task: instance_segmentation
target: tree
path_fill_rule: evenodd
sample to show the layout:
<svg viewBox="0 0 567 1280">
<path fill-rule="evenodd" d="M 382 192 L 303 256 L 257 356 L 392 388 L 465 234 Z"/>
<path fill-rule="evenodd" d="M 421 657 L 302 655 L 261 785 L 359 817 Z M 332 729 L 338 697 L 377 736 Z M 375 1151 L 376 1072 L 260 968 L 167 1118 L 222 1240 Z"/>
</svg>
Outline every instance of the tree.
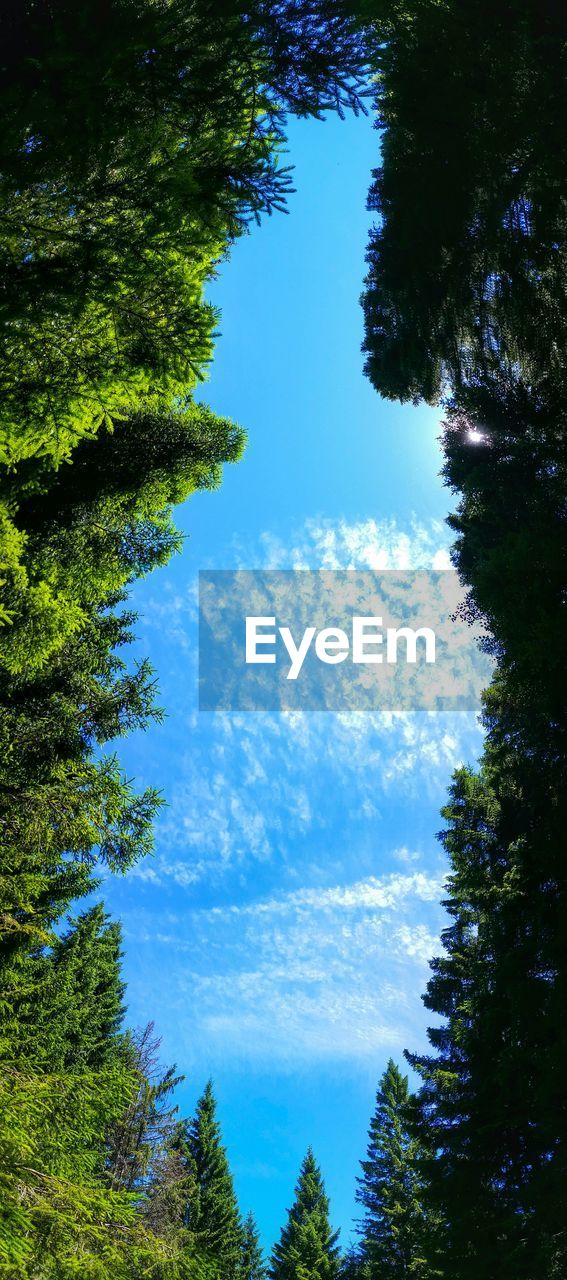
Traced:
<svg viewBox="0 0 567 1280">
<path fill-rule="evenodd" d="M 567 479 L 567 465 L 562 442 L 567 416 L 564 389 L 544 367 L 539 378 L 530 384 L 517 377 L 478 376 L 475 385 L 448 403 L 443 439 L 445 481 L 460 499 L 448 522 L 457 535 L 452 553 L 453 562 L 468 590 L 466 616 L 482 623 L 490 638 L 485 644 L 497 658 L 501 672 L 505 672 L 508 698 L 519 698 L 525 712 L 529 703 L 535 724 L 546 725 L 539 746 L 549 754 L 544 737 L 560 745 L 563 697 L 563 564 L 567 548 L 564 496 Z"/>
<path fill-rule="evenodd" d="M 465 613 L 483 620 L 489 631 L 487 644 L 498 660 L 497 674 L 483 701 L 486 747 L 479 772 L 457 771 L 443 815 L 447 823 L 441 838 L 451 860 L 447 907 L 452 921 L 444 936 L 445 954 L 435 959 L 425 1003 L 443 1021 L 429 1030 L 434 1053 L 412 1059 L 422 1075 L 421 1119 L 438 1154 L 429 1171 L 433 1202 L 448 1227 L 444 1250 L 448 1276 L 472 1277 L 481 1266 L 500 1278 L 561 1273 L 567 1247 L 561 1219 L 567 1144 L 567 1118 L 556 1087 L 567 1046 L 562 1006 L 566 998 L 565 958 L 567 881 L 560 851 L 567 819 L 563 663 L 564 458 L 558 445 L 565 416 L 564 394 L 547 369 L 532 387 L 519 380 L 484 378 L 450 405 L 445 432 L 446 478 L 461 498 L 450 523 L 457 533 L 453 560 L 469 591 Z"/>
<path fill-rule="evenodd" d="M 151 1268 L 163 1257 L 162 1244 L 145 1229 L 132 1198 L 123 1192 L 110 1190 L 104 1179 L 104 1134 L 126 1104 L 136 1082 L 121 1064 L 100 1072 L 36 1074 L 4 1065 L 0 1085 L 0 1264 L 5 1275 L 34 1280 L 40 1274 L 50 1280 L 79 1273 L 90 1280 L 111 1274 L 121 1280 L 131 1280 L 136 1267 Z"/>
<path fill-rule="evenodd" d="M 0 368 L 2 407 L 0 458 L 12 464 L 39 453 L 60 462 L 79 440 L 154 394 L 170 401 L 194 388 L 211 358 L 216 315 L 202 293 L 232 240 L 256 217 L 282 207 L 290 186 L 288 171 L 278 166 L 287 109 L 304 116 L 360 105 L 361 82 L 368 54 L 359 26 L 345 4 L 226 0 L 212 7 L 206 0 L 171 0 L 158 6 L 150 0 L 105 0 L 102 23 L 99 0 L 87 0 L 79 12 L 68 0 L 25 2 L 17 13 L 0 16 L 0 38 L 4 52 L 2 208 L 5 356 Z"/>
<path fill-rule="evenodd" d="M 420 0 L 415 5 L 381 0 L 373 8 L 382 42 L 376 86 L 377 127 L 381 129 L 382 164 L 374 172 L 368 206 L 379 215 L 370 236 L 364 298 L 366 371 L 379 393 L 393 398 L 436 401 L 449 384 L 454 392 L 474 382 L 478 372 L 505 365 L 510 371 L 521 367 L 528 382 L 545 367 L 564 377 L 567 324 L 563 290 L 567 229 L 565 156 L 559 140 L 566 108 L 564 71 L 567 28 L 564 9 L 552 0 L 516 0 L 494 5 L 485 0 Z"/>
<path fill-rule="evenodd" d="M 294 1204 L 288 1213 L 287 1223 L 282 1230 L 279 1242 L 274 1246 L 269 1273 L 271 1280 L 335 1280 L 339 1273 L 338 1231 L 333 1233 L 329 1223 L 329 1205 L 320 1171 L 310 1148 L 302 1163 L 296 1188 Z"/>
<path fill-rule="evenodd" d="M 120 978 L 121 948 L 121 931 L 118 923 L 110 921 L 101 904 L 97 904 L 74 921 L 70 921 L 66 932 L 53 938 L 50 948 L 28 955 L 20 971 L 17 992 L 11 1008 L 14 1021 L 13 1039 L 19 1061 L 43 1071 L 64 1072 L 97 1071 L 118 1060 L 123 1050 L 121 1027 L 124 1014 L 124 985 Z"/>
<path fill-rule="evenodd" d="M 565 113 L 566 14 L 556 4 L 520 0 L 490 8 L 483 3 L 403 5 L 384 2 L 378 15 L 384 41 L 377 90 L 383 161 L 369 196 L 380 217 L 371 237 L 365 299 L 367 373 L 383 395 L 416 400 L 450 396 L 444 438 L 446 480 L 460 499 L 450 523 L 457 535 L 453 559 L 468 593 L 464 616 L 484 620 L 498 671 L 483 703 L 487 743 L 479 771 L 459 770 L 453 779 L 442 840 L 451 860 L 445 952 L 434 960 L 425 1002 L 437 1017 L 430 1031 L 432 1053 L 409 1058 L 421 1073 L 421 1137 L 430 1151 L 427 1195 L 444 1228 L 444 1274 L 451 1280 L 559 1276 L 566 1265 L 567 1248 L 561 1208 L 566 1170 L 567 1124 L 558 1086 L 567 1050 L 565 1029 L 567 884 L 560 850 L 566 821 L 565 719 L 561 652 L 564 645 L 563 562 L 565 550 L 565 362 L 567 327 L 564 282 L 567 235 L 564 158 L 557 153 L 557 131 Z"/>
<path fill-rule="evenodd" d="M 12 523 L 21 550 L 4 584 L 4 600 L 11 624 L 0 631 L 0 664 L 12 674 L 42 670 L 50 656 L 83 627 L 94 609 L 139 577 L 166 563 L 182 543 L 172 521 L 172 507 L 200 489 L 214 489 L 220 482 L 223 463 L 238 461 L 244 447 L 244 432 L 229 420 L 215 416 L 210 410 L 187 399 L 168 412 L 154 405 L 114 423 L 111 430 L 102 430 L 96 439 L 82 440 L 75 449 L 72 462 L 54 472 L 45 461 L 23 464 L 15 477 L 0 475 L 0 503 L 13 506 Z"/>
<path fill-rule="evenodd" d="M 195 1188 L 187 1206 L 188 1223 L 196 1239 L 199 1252 L 216 1265 L 223 1280 L 238 1280 L 243 1246 L 243 1231 L 231 1173 L 216 1114 L 216 1102 L 211 1080 L 209 1081 L 198 1103 L 195 1115 L 187 1129 L 187 1150 L 194 1170 Z"/>
<path fill-rule="evenodd" d="M 514 699 L 508 707 L 505 677 L 489 691 L 486 716 L 487 744 L 479 775 L 463 769 L 456 774 L 444 814 L 447 826 L 441 837 L 452 861 L 446 905 L 452 922 L 443 935 L 445 954 L 435 959 L 424 1003 L 442 1020 L 428 1031 L 433 1053 L 411 1058 L 422 1076 L 421 1115 L 437 1157 L 430 1168 L 431 1196 L 446 1225 L 444 1253 L 447 1276 L 472 1280 L 482 1260 L 489 1276 L 516 1277 L 559 1276 L 567 1258 L 567 1244 L 562 1213 L 562 1189 L 566 1173 L 567 1125 L 559 1082 L 567 1041 L 562 1010 L 566 998 L 565 945 L 565 909 L 567 890 L 564 862 L 559 852 L 565 825 L 565 754 L 527 706 L 524 724 Z"/>
<path fill-rule="evenodd" d="M 167 415 L 156 413 L 132 416 L 93 442 L 83 442 L 76 451 L 73 466 L 49 473 L 50 487 L 38 482 L 37 471 L 21 474 L 22 494 L 16 518 L 23 537 L 27 587 L 12 599 L 13 617 L 0 645 L 9 674 L 0 697 L 0 814 L 5 852 L 0 898 L 6 955 L 38 943 L 71 902 L 92 888 L 89 863 L 104 862 L 123 870 L 151 845 L 151 822 L 160 801 L 151 788 L 138 797 L 121 774 L 116 758 L 94 759 L 91 753 L 108 741 L 159 716 L 151 670 L 146 662 L 129 672 L 118 653 L 130 640 L 133 614 L 116 610 L 131 579 L 165 562 L 179 541 L 171 520 L 170 507 L 198 487 L 211 487 L 218 482 L 221 462 L 237 457 L 243 442 L 239 429 L 198 406 L 186 404 Z"/>
<path fill-rule="evenodd" d="M 183 1077 L 177 1076 L 175 1065 L 163 1070 L 159 1062 L 160 1039 L 154 1035 L 154 1023 L 149 1023 L 143 1028 L 127 1036 L 122 1046 L 122 1057 L 138 1081 L 138 1089 L 108 1137 L 106 1171 L 109 1183 L 113 1188 L 139 1192 L 145 1187 L 154 1158 L 166 1144 L 177 1127 L 176 1119 L 177 1107 L 171 1096 Z"/>
<path fill-rule="evenodd" d="M 242 1249 L 239 1275 L 241 1280 L 265 1280 L 268 1274 L 261 1245 L 258 1231 L 253 1213 L 249 1212 L 243 1225 Z"/>
<path fill-rule="evenodd" d="M 340 1259 L 339 1280 L 370 1280 L 370 1265 L 362 1249 L 356 1246 L 351 1246 L 347 1252 Z"/>
<path fill-rule="evenodd" d="M 263 214 L 283 208 L 291 180 L 280 160 L 288 113 L 321 116 L 326 110 L 360 109 L 367 58 L 367 36 L 342 2 L 209 0 L 108 0 L 25 0 L 0 9 L 2 63 L 0 252 L 2 257 L 0 392 L 0 560 L 4 598 L 0 606 L 0 832 L 4 849 L 0 890 L 2 1021 L 0 1108 L 0 1271 L 23 1280 L 104 1277 L 240 1275 L 242 1239 L 239 1215 L 209 1089 L 190 1128 L 175 1118 L 173 1070 L 154 1072 L 152 1036 L 122 1037 L 118 930 L 97 906 L 62 930 L 61 921 L 73 902 L 96 889 L 95 867 L 124 870 L 149 849 L 158 797 L 151 787 L 138 796 L 113 757 L 101 756 L 103 744 L 158 715 L 148 663 L 130 671 L 117 652 L 130 640 L 133 616 L 122 608 L 131 581 L 166 561 L 181 542 L 171 520 L 171 505 L 218 482 L 221 465 L 240 456 L 243 433 L 190 399 L 211 358 L 216 317 L 203 292 L 234 239 Z M 209 1252 L 209 1261 L 196 1257 L 196 1237 Z"/>
<path fill-rule="evenodd" d="M 376 1106 L 370 1125 L 366 1160 L 361 1162 L 362 1177 L 358 1179 L 357 1202 L 362 1205 L 365 1213 L 358 1229 L 361 1237 L 361 1261 L 366 1262 L 369 1280 L 402 1280 L 407 1277 L 425 1280 L 435 1274 L 426 1260 L 427 1251 L 432 1245 L 432 1232 L 423 1203 L 423 1176 L 420 1165 L 425 1153 L 416 1138 L 412 1121 L 412 1102 L 406 1078 L 391 1059 L 382 1077 L 376 1098 Z"/>
</svg>

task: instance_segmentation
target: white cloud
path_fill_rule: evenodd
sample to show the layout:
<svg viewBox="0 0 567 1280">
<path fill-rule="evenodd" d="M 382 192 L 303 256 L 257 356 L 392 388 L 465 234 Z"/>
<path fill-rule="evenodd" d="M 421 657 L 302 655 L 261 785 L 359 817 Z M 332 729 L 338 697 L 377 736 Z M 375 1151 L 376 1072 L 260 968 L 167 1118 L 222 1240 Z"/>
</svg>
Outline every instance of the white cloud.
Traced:
<svg viewBox="0 0 567 1280">
<path fill-rule="evenodd" d="M 145 938 L 154 947 L 162 945 L 168 957 L 167 981 L 160 993 L 160 1004 L 172 999 L 177 1033 L 189 1053 L 205 1042 L 209 1060 L 247 1061 L 291 1068 L 311 1060 L 364 1062 L 421 1042 L 423 1017 L 420 996 L 427 979 L 427 961 L 439 947 L 438 936 L 443 918 L 438 903 L 442 890 L 441 877 L 414 872 L 298 890 L 256 901 L 193 911 L 186 915 L 169 913 L 167 928 L 155 934 L 139 920 L 136 925 L 138 944 Z"/>
<path fill-rule="evenodd" d="M 427 1017 L 420 999 L 445 918 L 440 907 L 444 861 L 433 839 L 436 815 L 453 768 L 464 759 L 475 759 L 482 737 L 473 714 L 396 713 L 366 714 L 198 715 L 189 699 L 194 682 L 195 600 L 193 583 L 185 597 L 177 591 L 149 617 L 166 648 L 167 668 L 176 688 L 175 731 L 180 748 L 167 787 L 168 806 L 158 824 L 157 855 L 129 873 L 138 878 L 137 909 L 130 904 L 124 923 L 136 964 L 130 978 L 130 1010 L 155 1008 L 163 1025 L 175 1026 L 175 1040 L 187 1070 L 201 1061 L 264 1063 L 279 1068 L 316 1060 L 368 1063 L 423 1044 Z M 254 548 L 230 558 L 242 566 L 354 568 L 446 566 L 447 536 L 442 524 L 400 529 L 394 522 L 308 521 L 287 544 L 267 533 Z M 422 843 L 420 823 L 427 805 L 434 815 Z"/>
<path fill-rule="evenodd" d="M 336 520 L 311 518 L 307 520 L 285 541 L 268 531 L 259 536 L 258 549 L 239 547 L 239 568 L 296 569 L 325 569 L 329 570 L 366 569 L 377 571 L 388 569 L 449 568 L 449 533 L 444 521 L 432 521 L 427 525 L 412 518 L 404 529 L 394 519 L 378 520 L 370 518 L 350 522 L 342 518 Z"/>
</svg>

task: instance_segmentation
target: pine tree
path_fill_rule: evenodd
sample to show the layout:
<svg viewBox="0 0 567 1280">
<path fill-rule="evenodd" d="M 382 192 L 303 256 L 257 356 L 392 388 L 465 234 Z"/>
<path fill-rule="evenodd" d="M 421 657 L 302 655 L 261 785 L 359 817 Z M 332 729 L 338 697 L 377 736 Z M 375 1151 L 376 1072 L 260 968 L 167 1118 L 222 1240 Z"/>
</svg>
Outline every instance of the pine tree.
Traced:
<svg viewBox="0 0 567 1280">
<path fill-rule="evenodd" d="M 274 1246 L 269 1273 L 270 1280 L 335 1280 L 339 1273 L 339 1251 L 337 1245 L 339 1232 L 333 1232 L 329 1222 L 329 1202 L 325 1192 L 322 1176 L 310 1147 L 301 1166 L 299 1177 L 295 1192 L 295 1201 L 288 1213 L 288 1221 L 282 1230 L 279 1242 Z"/>
<path fill-rule="evenodd" d="M 567 237 L 565 154 L 560 142 L 566 110 L 565 85 L 566 9 L 552 0 L 514 0 L 492 5 L 489 0 L 419 0 L 377 0 L 372 6 L 382 42 L 376 86 L 377 124 L 381 131 L 381 161 L 370 187 L 369 208 L 378 215 L 370 236 L 364 298 L 366 371 L 379 393 L 393 398 L 435 401 L 450 387 L 474 386 L 478 374 L 495 367 L 521 368 L 528 383 L 546 367 L 564 380 L 567 327 L 563 285 L 566 267 Z"/>
<path fill-rule="evenodd" d="M 14 1039 L 20 1060 L 36 1064 L 40 1070 L 77 1072 L 100 1070 L 121 1056 L 123 1041 L 120 1032 L 124 1012 L 123 999 L 125 988 L 120 976 L 121 950 L 121 927 L 106 916 L 102 904 L 98 904 L 75 920 L 61 936 L 55 936 L 49 949 L 32 955 L 24 962 L 20 976 L 20 994 L 12 1006 L 15 1022 Z"/>
<path fill-rule="evenodd" d="M 216 314 L 202 295 L 219 259 L 252 219 L 282 207 L 290 187 L 289 170 L 277 162 L 285 137 L 286 112 L 319 116 L 326 110 L 359 109 L 367 52 L 360 24 L 346 6 L 323 0 L 286 0 L 282 3 L 179 0 L 157 5 L 150 0 L 106 0 L 100 22 L 100 0 L 85 0 L 80 9 L 64 0 L 54 4 L 23 0 L 17 15 L 0 10 L 0 39 L 4 61 L 2 108 L 2 249 L 4 265 L 3 315 L 6 341 L 0 367 L 0 457 L 12 463 L 42 452 L 57 462 L 83 437 L 155 393 L 168 400 L 193 388 L 211 359 Z"/>
<path fill-rule="evenodd" d="M 382 1077 L 377 1094 L 375 1110 L 370 1124 L 367 1157 L 361 1163 L 362 1177 L 358 1179 L 357 1200 L 364 1208 L 365 1215 L 359 1227 L 361 1238 L 361 1261 L 366 1263 L 370 1280 L 402 1280 L 406 1277 L 424 1280 L 433 1274 L 425 1259 L 427 1243 L 427 1224 L 419 1166 L 423 1153 L 412 1131 L 411 1102 L 407 1077 L 403 1076 L 391 1059 Z"/>
<path fill-rule="evenodd" d="M 266 1280 L 267 1271 L 258 1231 L 253 1213 L 250 1211 L 243 1224 L 242 1250 L 239 1275 L 241 1280 Z"/>
<path fill-rule="evenodd" d="M 226 1151 L 222 1143 L 221 1132 L 216 1113 L 216 1103 L 212 1082 L 209 1081 L 197 1105 L 195 1116 L 187 1128 L 187 1149 L 194 1173 L 195 1189 L 188 1203 L 188 1224 L 195 1237 L 199 1252 L 216 1265 L 223 1280 L 238 1280 L 243 1246 L 243 1230 Z"/>
<path fill-rule="evenodd" d="M 0 502 L 10 506 L 15 534 L 23 541 L 17 565 L 4 581 L 3 595 L 11 625 L 0 632 L 0 665 L 16 676 L 24 672 L 29 677 L 44 670 L 49 659 L 75 634 L 79 634 L 95 607 L 139 577 L 166 563 L 182 542 L 172 522 L 172 508 L 198 490 L 218 487 L 224 463 L 238 461 L 244 447 L 244 432 L 232 422 L 187 399 L 168 412 L 157 403 L 112 424 L 112 430 L 101 430 L 96 438 L 78 442 L 71 462 L 54 471 L 45 460 L 34 459 L 20 466 L 16 475 L 0 475 Z"/>
<path fill-rule="evenodd" d="M 122 1062 L 98 1072 L 38 1073 L 4 1064 L 0 1079 L 0 1268 L 5 1276 L 33 1280 L 40 1275 L 48 1280 L 59 1280 L 59 1276 L 115 1277 L 119 1280 L 131 1280 L 137 1269 L 152 1269 L 165 1254 L 160 1242 L 146 1231 L 131 1195 L 108 1187 L 105 1177 L 105 1133 L 117 1121 L 137 1084 Z"/>
<path fill-rule="evenodd" d="M 184 1078 L 177 1075 L 175 1065 L 162 1070 L 159 1060 L 160 1039 L 154 1033 L 154 1024 L 150 1022 L 143 1028 L 127 1034 L 122 1044 L 121 1059 L 131 1072 L 137 1083 L 137 1088 L 132 1094 L 129 1104 L 107 1135 L 106 1176 L 111 1187 L 129 1192 L 143 1191 L 154 1153 L 169 1136 L 175 1127 L 177 1107 L 171 1098 L 175 1088 Z"/>
<path fill-rule="evenodd" d="M 340 1261 L 339 1280 L 371 1280 L 371 1268 L 363 1250 L 360 1246 L 351 1246 L 347 1252 L 342 1256 Z"/>
</svg>

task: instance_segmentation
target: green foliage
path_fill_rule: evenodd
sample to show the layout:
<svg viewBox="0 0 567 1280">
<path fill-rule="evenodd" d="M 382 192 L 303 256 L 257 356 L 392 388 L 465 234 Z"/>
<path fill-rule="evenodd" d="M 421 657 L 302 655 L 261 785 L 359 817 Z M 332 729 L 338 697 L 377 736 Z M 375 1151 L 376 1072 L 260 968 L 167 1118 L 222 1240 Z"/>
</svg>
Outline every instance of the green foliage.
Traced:
<svg viewBox="0 0 567 1280">
<path fill-rule="evenodd" d="M 545 725 L 550 747 L 560 721 L 563 702 L 564 627 L 562 609 L 567 532 L 564 503 L 567 475 L 566 455 L 562 445 L 567 412 L 563 387 L 547 376 L 530 386 L 519 380 L 484 378 L 449 406 L 443 440 L 445 457 L 444 478 L 460 499 L 456 510 L 448 522 L 457 535 L 452 557 L 462 579 L 469 587 L 466 614 L 483 622 L 491 638 L 489 646 L 506 674 L 508 694 L 531 706 L 538 722 Z"/>
<path fill-rule="evenodd" d="M 295 1193 L 295 1201 L 288 1213 L 288 1219 L 282 1230 L 279 1242 L 274 1246 L 269 1273 L 271 1280 L 335 1280 L 339 1273 L 339 1251 L 337 1246 L 338 1232 L 332 1232 L 329 1221 L 329 1205 L 320 1171 L 310 1148 L 302 1163 Z"/>
<path fill-rule="evenodd" d="M 79 9 L 67 0 L 37 4 L 26 0 L 18 15 L 4 13 L 0 26 L 5 68 L 1 233 L 6 282 L 2 308 L 5 342 L 0 381 L 2 404 L 0 458 L 10 466 L 31 455 L 65 460 L 77 442 L 156 394 L 167 402 L 193 388 L 211 359 L 216 313 L 203 299 L 203 289 L 231 242 L 253 218 L 282 207 L 290 184 L 287 170 L 278 167 L 287 107 L 302 116 L 360 104 L 360 82 L 367 50 L 345 5 L 244 3 L 234 0 L 212 6 L 202 0 L 104 0 L 89 0 Z"/>
<path fill-rule="evenodd" d="M 414 1060 L 423 1077 L 422 1116 L 438 1158 L 430 1166 L 431 1193 L 446 1222 L 446 1275 L 473 1279 L 481 1258 L 490 1257 L 496 1274 L 508 1277 L 547 1275 L 551 1257 L 557 1259 L 558 1275 L 567 1257 L 563 1215 L 566 1139 L 564 1117 L 558 1089 L 561 1062 L 567 1050 L 564 1009 L 567 992 L 564 960 L 567 887 L 562 846 L 566 819 L 565 750 L 547 718 L 509 698 L 505 671 L 489 692 L 486 704 L 487 745 L 480 773 L 457 772 L 445 811 L 446 829 L 442 838 L 451 860 L 447 905 L 452 922 L 443 937 L 446 954 L 435 960 L 425 1002 L 443 1021 L 429 1031 L 434 1054 Z"/>
<path fill-rule="evenodd" d="M 355 1246 L 351 1246 L 346 1254 L 340 1259 L 339 1280 L 369 1280 L 370 1276 L 370 1265 L 362 1250 Z"/>
<path fill-rule="evenodd" d="M 111 1274 L 121 1278 L 133 1277 L 133 1263 L 147 1266 L 160 1256 L 160 1247 L 139 1222 L 132 1199 L 105 1187 L 102 1175 L 104 1156 L 102 1137 L 105 1127 L 125 1104 L 134 1082 L 121 1066 L 103 1072 L 38 1076 L 21 1069 L 4 1069 L 0 1086 L 0 1275 L 7 1280 L 33 1280 L 40 1275 L 48 1280 L 68 1280 L 79 1276 L 97 1280 Z"/>
<path fill-rule="evenodd" d="M 461 498 L 450 523 L 457 533 L 453 560 L 470 589 L 465 613 L 485 620 L 498 664 L 497 677 L 485 697 L 484 721 L 488 738 L 480 772 L 458 771 L 451 789 L 442 839 L 451 861 L 447 906 L 452 922 L 443 938 L 446 954 L 435 960 L 425 1002 L 443 1021 L 429 1031 L 433 1054 L 415 1060 L 424 1080 L 421 1101 L 422 1122 L 438 1157 L 429 1167 L 432 1200 L 446 1222 L 446 1275 L 471 1280 L 489 1257 L 495 1275 L 511 1278 L 559 1274 L 567 1256 L 562 1210 L 567 1130 L 557 1087 L 567 1046 L 563 1009 L 567 998 L 565 964 L 567 882 L 562 850 L 567 819 L 563 659 L 564 648 L 565 460 L 560 446 L 565 410 L 563 390 L 546 370 L 534 387 L 504 376 L 484 378 L 450 405 L 445 433 L 446 478 Z"/>
<path fill-rule="evenodd" d="M 420 1112 L 429 1210 L 443 1221 L 443 1274 L 450 1280 L 557 1278 L 567 1265 L 563 1202 L 566 1172 L 567 1126 L 560 1085 L 567 1048 L 565 1025 L 567 884 L 562 853 L 566 823 L 564 680 L 565 429 L 567 182 L 560 136 L 564 131 L 567 33 L 564 9 L 554 3 L 514 0 L 506 4 L 421 0 L 413 6 L 388 0 L 375 7 L 383 41 L 377 85 L 378 123 L 383 129 L 382 168 L 375 173 L 369 201 L 380 217 L 371 237 L 365 298 L 367 373 L 383 395 L 415 400 L 450 395 L 444 432 L 445 478 L 460 500 L 449 522 L 457 535 L 452 559 L 468 592 L 464 615 L 485 621 L 488 647 L 498 660 L 497 675 L 484 700 L 486 747 L 479 773 L 459 769 L 451 789 L 442 838 L 451 864 L 447 905 L 451 922 L 444 935 L 445 952 L 434 961 L 425 1002 L 435 1015 L 430 1054 L 410 1059 L 422 1074 Z"/>
<path fill-rule="evenodd" d="M 243 1225 L 242 1250 L 239 1273 L 240 1280 L 266 1280 L 268 1273 L 254 1216 L 251 1211 L 247 1216 Z"/>
<path fill-rule="evenodd" d="M 243 1242 L 243 1230 L 225 1148 L 223 1147 L 220 1128 L 216 1115 L 216 1102 L 210 1080 L 197 1105 L 195 1116 L 187 1128 L 186 1139 L 188 1155 L 194 1175 L 194 1188 L 187 1205 L 188 1223 L 196 1238 L 199 1252 L 214 1262 L 223 1280 L 239 1280 Z"/>
<path fill-rule="evenodd" d="M 154 1036 L 154 1023 L 149 1023 L 145 1028 L 127 1036 L 122 1048 L 122 1058 L 136 1074 L 138 1087 L 107 1139 L 108 1152 L 106 1166 L 109 1181 L 112 1188 L 138 1193 L 144 1189 L 151 1174 L 153 1163 L 169 1140 L 176 1127 L 177 1106 L 173 1103 L 171 1094 L 184 1077 L 176 1076 L 175 1066 L 162 1070 L 159 1061 L 160 1040 Z"/>
<path fill-rule="evenodd" d="M 186 400 L 168 413 L 152 406 L 115 423 L 111 431 L 104 430 L 96 440 L 83 440 L 74 452 L 72 465 L 64 464 L 56 474 L 44 464 L 30 463 L 19 468 L 17 485 L 9 476 L 0 481 L 0 502 L 20 497 L 11 522 L 21 555 L 13 560 L 11 588 L 5 584 L 4 597 L 11 625 L 0 633 L 0 662 L 13 674 L 42 668 L 51 655 L 84 627 L 92 611 L 134 579 L 162 565 L 181 544 L 171 518 L 171 508 L 199 489 L 213 489 L 220 483 L 222 464 L 239 460 L 244 444 L 244 433 L 228 420 L 215 417 L 209 409 Z"/>
<path fill-rule="evenodd" d="M 95 890 L 98 865 L 122 872 L 149 850 L 159 797 L 151 787 L 138 796 L 114 758 L 100 755 L 105 743 L 159 716 L 149 664 L 130 670 L 118 653 L 130 640 L 134 615 L 120 610 L 132 581 L 168 560 L 181 543 L 170 510 L 196 490 L 216 487 L 224 463 L 240 457 L 244 433 L 191 398 L 210 361 L 217 317 L 204 292 L 234 239 L 256 218 L 285 206 L 290 172 L 280 164 L 288 112 L 306 116 L 360 108 L 368 53 L 367 33 L 348 5 L 320 0 L 221 0 L 85 0 L 24 0 L 0 8 L 1 84 L 0 251 L 2 262 L 0 389 L 0 671 L 0 831 L 4 851 L 0 883 L 1 1038 L 0 1131 L 0 1276 L 7 1280 L 227 1280 L 264 1275 L 252 1222 L 244 1236 L 209 1089 L 191 1127 L 176 1118 L 174 1068 L 161 1072 L 151 1031 L 123 1037 L 120 934 L 98 905 L 64 927 L 61 921 L 73 902 Z"/>
<path fill-rule="evenodd" d="M 382 40 L 376 89 L 377 126 L 381 129 L 382 164 L 374 173 L 368 205 L 379 216 L 370 238 L 364 299 L 366 370 L 374 385 L 385 397 L 435 401 L 449 382 L 454 391 L 475 381 L 477 374 L 496 368 L 523 369 L 527 382 L 545 368 L 564 378 L 567 325 L 564 291 L 567 218 L 565 150 L 561 143 L 567 111 L 565 84 L 567 26 L 563 6 L 538 0 L 512 0 L 502 5 L 483 0 L 421 0 L 411 4 L 382 0 L 373 6 Z"/>
<path fill-rule="evenodd" d="M 115 1061 L 121 1052 L 120 1028 L 124 1012 L 123 1005 L 124 985 L 120 979 L 121 943 L 120 925 L 109 921 L 101 904 L 93 907 L 71 923 L 65 932 L 53 938 L 51 946 L 25 956 L 19 976 L 18 996 L 13 1007 L 16 1028 L 12 1035 L 19 1061 L 50 1072 L 96 1071 Z"/>
<path fill-rule="evenodd" d="M 358 1228 L 361 1238 L 359 1260 L 370 1280 L 401 1280 L 405 1277 L 426 1280 L 437 1274 L 428 1263 L 427 1256 L 433 1245 L 434 1232 L 424 1207 L 424 1186 L 420 1167 L 425 1154 L 414 1133 L 413 1100 L 409 1092 L 407 1077 L 403 1076 L 391 1059 L 382 1077 L 377 1094 L 375 1110 L 370 1124 L 367 1157 L 361 1163 L 362 1177 L 358 1179 L 357 1202 L 363 1206 L 364 1218 Z"/>
</svg>

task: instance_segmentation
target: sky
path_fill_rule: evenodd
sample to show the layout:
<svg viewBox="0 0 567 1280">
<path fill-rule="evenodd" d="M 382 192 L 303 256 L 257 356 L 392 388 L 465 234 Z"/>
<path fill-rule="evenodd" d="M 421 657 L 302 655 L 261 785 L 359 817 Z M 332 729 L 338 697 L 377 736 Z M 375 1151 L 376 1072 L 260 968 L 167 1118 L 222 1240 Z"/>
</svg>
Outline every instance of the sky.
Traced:
<svg viewBox="0 0 567 1280">
<path fill-rule="evenodd" d="M 243 461 L 226 469 L 220 490 L 195 496 L 175 513 L 187 541 L 168 567 L 135 586 L 134 601 L 141 614 L 134 654 L 149 656 L 158 677 L 165 722 L 118 745 L 125 772 L 140 785 L 158 785 L 167 801 L 157 825 L 155 854 L 125 876 L 104 882 L 104 901 L 123 924 L 129 1025 L 155 1021 L 165 1063 L 175 1061 L 186 1077 L 178 1096 L 182 1114 L 190 1113 L 209 1076 L 214 1080 L 222 1128 L 243 1213 L 253 1208 L 267 1249 L 281 1230 L 305 1148 L 311 1143 L 325 1176 L 333 1222 L 347 1247 L 355 1215 L 354 1190 L 379 1077 L 389 1057 L 425 1047 L 428 1017 L 420 998 L 445 919 L 440 903 L 446 866 L 436 834 L 451 772 L 461 762 L 475 763 L 482 743 L 476 714 L 201 713 L 197 710 L 196 589 L 198 569 L 431 567 L 448 564 L 450 495 L 440 481 L 439 410 L 382 402 L 363 375 L 361 294 L 370 215 L 364 209 L 371 170 L 378 162 L 378 136 L 366 118 L 292 124 L 288 160 L 296 166 L 289 216 L 274 215 L 236 245 L 209 292 L 220 313 L 216 357 L 200 398 L 245 427 L 249 440 Z"/>
</svg>

